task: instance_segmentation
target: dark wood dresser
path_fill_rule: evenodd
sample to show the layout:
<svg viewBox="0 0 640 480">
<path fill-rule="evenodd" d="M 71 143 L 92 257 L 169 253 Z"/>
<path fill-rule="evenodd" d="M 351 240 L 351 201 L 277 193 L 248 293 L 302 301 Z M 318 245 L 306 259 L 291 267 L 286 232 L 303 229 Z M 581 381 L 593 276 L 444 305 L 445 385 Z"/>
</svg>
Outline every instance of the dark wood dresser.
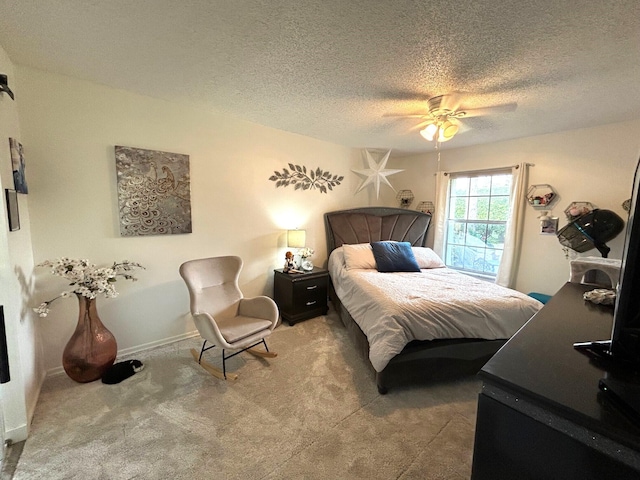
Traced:
<svg viewBox="0 0 640 480">
<path fill-rule="evenodd" d="M 640 383 L 637 373 L 593 360 L 572 347 L 575 342 L 606 340 L 611 336 L 613 308 L 591 304 L 583 299 L 582 294 L 594 288 L 590 285 L 567 283 L 559 291 L 479 372 L 484 385 L 479 396 L 472 471 L 472 480 L 527 479 L 640 479 L 640 424 L 626 414 L 598 387 L 600 378 L 620 380 L 634 388 Z"/>
<path fill-rule="evenodd" d="M 300 321 L 326 314 L 328 310 L 327 293 L 329 275 L 327 270 L 315 266 L 312 271 L 303 273 L 284 273 L 282 269 L 275 270 L 274 283 L 274 299 L 279 308 L 282 319 L 292 325 Z"/>
</svg>

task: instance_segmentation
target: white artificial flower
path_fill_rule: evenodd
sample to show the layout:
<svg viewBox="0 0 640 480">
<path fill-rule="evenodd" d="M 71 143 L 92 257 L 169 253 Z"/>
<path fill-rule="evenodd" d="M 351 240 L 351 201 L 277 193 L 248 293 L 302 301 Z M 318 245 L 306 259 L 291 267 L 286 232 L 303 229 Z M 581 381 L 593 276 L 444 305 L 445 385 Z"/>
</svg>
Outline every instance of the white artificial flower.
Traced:
<svg viewBox="0 0 640 480">
<path fill-rule="evenodd" d="M 48 307 L 49 303 L 47 302 L 43 302 L 37 307 L 32 309 L 41 317 L 46 317 L 49 312 L 50 311 Z"/>
<path fill-rule="evenodd" d="M 70 297 L 72 293 L 91 299 L 96 298 L 98 294 L 102 294 L 107 298 L 114 298 L 119 294 L 114 287 L 118 276 L 122 277 L 127 280 L 137 281 L 131 272 L 137 268 L 145 269 L 141 264 L 127 260 L 119 262 L 114 262 L 112 266 L 98 268 L 86 259 L 70 259 L 66 257 L 62 257 L 54 261 L 47 260 L 37 265 L 39 267 L 50 267 L 52 274 L 68 279 L 70 288 L 51 300 L 42 303 L 37 307 L 32 309 L 41 317 L 46 317 L 50 310 L 49 305 L 57 299 Z"/>
<path fill-rule="evenodd" d="M 303 247 L 299 252 L 300 257 L 305 258 L 307 258 L 313 255 L 314 251 L 314 250 L 308 247 Z"/>
</svg>

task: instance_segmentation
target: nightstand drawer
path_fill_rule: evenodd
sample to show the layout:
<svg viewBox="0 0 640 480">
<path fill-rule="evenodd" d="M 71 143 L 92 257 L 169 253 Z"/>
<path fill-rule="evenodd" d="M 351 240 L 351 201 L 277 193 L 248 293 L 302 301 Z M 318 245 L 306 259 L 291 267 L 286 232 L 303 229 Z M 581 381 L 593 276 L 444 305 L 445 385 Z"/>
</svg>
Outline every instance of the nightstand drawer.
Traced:
<svg viewBox="0 0 640 480">
<path fill-rule="evenodd" d="M 323 306 L 326 304 L 327 291 L 327 277 L 323 277 L 294 283 L 294 309 L 299 312 L 306 310 L 306 309 L 313 310 Z"/>
</svg>

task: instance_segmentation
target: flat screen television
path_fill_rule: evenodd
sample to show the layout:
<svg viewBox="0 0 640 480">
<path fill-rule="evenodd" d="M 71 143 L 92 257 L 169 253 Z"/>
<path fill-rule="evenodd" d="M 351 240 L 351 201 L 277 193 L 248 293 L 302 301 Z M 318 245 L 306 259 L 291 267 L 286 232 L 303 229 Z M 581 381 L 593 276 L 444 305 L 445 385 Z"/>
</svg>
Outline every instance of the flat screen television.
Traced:
<svg viewBox="0 0 640 480">
<path fill-rule="evenodd" d="M 638 197 L 640 193 L 640 159 L 635 172 L 625 240 L 622 257 L 622 262 L 614 309 L 612 335 L 610 339 L 598 341 L 575 343 L 575 347 L 590 355 L 621 366 L 631 367 L 640 370 L 640 203 Z"/>
<path fill-rule="evenodd" d="M 640 193 L 640 160 L 635 173 L 625 241 L 622 256 L 622 264 L 615 305 L 613 327 L 610 348 L 610 353 L 613 360 L 634 365 L 640 368 L 640 204 L 638 197 Z"/>
</svg>

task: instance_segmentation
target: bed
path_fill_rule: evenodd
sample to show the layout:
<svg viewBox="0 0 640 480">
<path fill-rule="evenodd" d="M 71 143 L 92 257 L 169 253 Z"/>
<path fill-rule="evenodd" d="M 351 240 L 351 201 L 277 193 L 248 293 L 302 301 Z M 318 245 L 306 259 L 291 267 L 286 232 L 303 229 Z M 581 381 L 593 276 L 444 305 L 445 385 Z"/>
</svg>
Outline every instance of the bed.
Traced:
<svg viewBox="0 0 640 480">
<path fill-rule="evenodd" d="M 475 372 L 530 318 L 543 306 L 540 302 L 524 294 L 446 268 L 438 256 L 424 246 L 432 215 L 404 209 L 381 207 L 364 207 L 325 213 L 325 221 L 330 282 L 329 296 L 352 340 L 374 370 L 378 392 L 384 395 L 391 384 L 455 363 L 469 365 Z M 408 242 L 419 264 L 416 272 L 378 273 L 371 249 L 371 242 Z"/>
</svg>

